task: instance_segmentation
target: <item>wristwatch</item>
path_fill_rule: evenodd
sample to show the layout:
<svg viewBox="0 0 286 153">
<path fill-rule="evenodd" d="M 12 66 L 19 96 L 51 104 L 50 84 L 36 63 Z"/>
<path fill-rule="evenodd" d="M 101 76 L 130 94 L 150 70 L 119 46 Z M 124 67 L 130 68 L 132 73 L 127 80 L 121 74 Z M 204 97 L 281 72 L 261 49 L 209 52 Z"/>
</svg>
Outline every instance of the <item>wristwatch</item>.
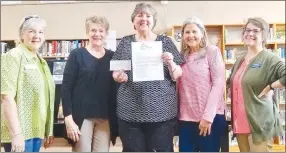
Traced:
<svg viewBox="0 0 286 153">
<path fill-rule="evenodd" d="M 271 86 L 272 84 L 272 83 L 269 85 L 271 90 L 273 90 L 275 89 Z"/>
</svg>

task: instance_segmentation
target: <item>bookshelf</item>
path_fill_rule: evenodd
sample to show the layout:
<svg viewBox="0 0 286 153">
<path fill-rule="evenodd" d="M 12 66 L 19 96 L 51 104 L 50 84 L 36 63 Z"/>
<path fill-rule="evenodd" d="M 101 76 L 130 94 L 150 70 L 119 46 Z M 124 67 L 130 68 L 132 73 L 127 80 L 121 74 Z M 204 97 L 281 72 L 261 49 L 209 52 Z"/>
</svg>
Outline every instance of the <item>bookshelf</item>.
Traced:
<svg viewBox="0 0 286 153">
<path fill-rule="evenodd" d="M 210 44 L 213 44 L 217 46 L 221 49 L 221 53 L 224 59 L 226 70 L 225 69 L 226 78 L 228 78 L 231 72 L 230 71 L 236 59 L 241 56 L 247 51 L 242 41 L 242 35 L 244 24 L 223 24 L 221 25 L 205 25 L 209 40 Z M 270 51 L 275 53 L 285 61 L 285 23 L 272 23 L 268 26 L 270 26 L 270 34 L 267 43 L 266 48 Z M 285 89 L 278 89 L 274 92 L 277 102 L 277 107 L 279 108 L 282 119 L 284 122 L 284 132 L 283 136 L 274 138 L 274 142 L 273 151 L 285 151 Z M 176 46 L 180 51 L 181 31 L 182 26 L 178 25 L 175 25 L 171 27 L 169 36 L 173 39 Z M 227 151 L 239 151 L 237 143 L 235 139 L 233 140 L 231 139 L 233 132 L 229 130 L 228 138 L 229 146 Z M 231 106 L 230 97 L 227 97 L 227 94 L 225 94 L 226 108 L 226 117 L 229 124 L 231 117 L 230 106 Z M 231 127 L 231 125 L 228 126 Z"/>
</svg>

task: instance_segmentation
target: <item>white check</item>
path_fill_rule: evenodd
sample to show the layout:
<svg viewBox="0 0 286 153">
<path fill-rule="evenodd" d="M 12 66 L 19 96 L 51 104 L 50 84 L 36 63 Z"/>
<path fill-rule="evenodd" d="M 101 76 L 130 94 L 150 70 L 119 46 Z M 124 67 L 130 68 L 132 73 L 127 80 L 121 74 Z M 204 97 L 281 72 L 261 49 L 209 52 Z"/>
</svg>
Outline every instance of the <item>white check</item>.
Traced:
<svg viewBox="0 0 286 153">
<path fill-rule="evenodd" d="M 110 71 L 125 70 L 131 70 L 131 60 L 111 60 L 110 63 Z"/>
<path fill-rule="evenodd" d="M 163 51 L 162 48 L 162 42 L 160 41 L 151 41 L 149 42 L 132 42 L 132 60 L 133 76 L 133 80 L 134 82 L 141 81 L 147 81 L 164 80 L 164 72 L 162 56 Z"/>
</svg>

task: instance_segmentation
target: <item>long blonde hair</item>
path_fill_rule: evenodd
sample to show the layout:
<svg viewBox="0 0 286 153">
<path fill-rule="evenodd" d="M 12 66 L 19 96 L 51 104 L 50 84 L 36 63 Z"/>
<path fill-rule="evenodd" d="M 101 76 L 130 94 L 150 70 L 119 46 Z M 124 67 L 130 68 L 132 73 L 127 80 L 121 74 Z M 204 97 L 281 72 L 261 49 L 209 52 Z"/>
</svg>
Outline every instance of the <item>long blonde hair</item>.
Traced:
<svg viewBox="0 0 286 153">
<path fill-rule="evenodd" d="M 196 17 L 191 17 L 193 18 L 189 18 L 183 22 L 183 25 L 181 31 L 181 36 L 182 34 L 181 38 L 182 38 L 181 42 L 181 46 L 180 53 L 185 57 L 186 57 L 190 54 L 189 51 L 189 46 L 185 44 L 183 39 L 184 37 L 184 31 L 186 26 L 190 24 L 196 24 L 199 28 L 201 31 L 203 35 L 203 36 L 199 45 L 201 49 L 202 48 L 203 48 L 207 46 L 208 42 L 208 38 L 206 30 L 204 25 L 200 19 Z"/>
</svg>

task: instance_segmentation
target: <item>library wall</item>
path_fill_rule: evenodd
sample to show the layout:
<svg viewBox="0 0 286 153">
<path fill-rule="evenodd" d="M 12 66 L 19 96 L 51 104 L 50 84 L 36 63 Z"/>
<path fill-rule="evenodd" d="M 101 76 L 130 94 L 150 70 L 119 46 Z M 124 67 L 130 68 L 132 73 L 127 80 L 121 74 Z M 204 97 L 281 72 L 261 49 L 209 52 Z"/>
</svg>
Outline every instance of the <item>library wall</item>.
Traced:
<svg viewBox="0 0 286 153">
<path fill-rule="evenodd" d="M 13 40 L 18 38 L 18 27 L 21 20 L 25 15 L 37 14 L 46 19 L 48 26 L 46 33 L 46 39 L 81 39 L 85 38 L 84 22 L 86 17 L 94 14 L 97 15 L 105 15 L 110 22 L 110 30 L 116 30 L 117 39 L 125 35 L 134 33 L 130 17 L 133 10 L 137 2 L 125 2 L 123 1 L 107 3 L 87 2 L 81 2 L 66 4 L 39 4 L 35 5 L 34 2 L 25 1 L 24 4 L 18 5 L 13 5 L 1 6 L 1 40 Z M 243 19 L 244 19 L 250 16 L 259 16 L 265 18 L 268 22 L 275 23 L 285 23 L 285 1 L 205 1 L 183 1 L 179 2 L 173 1 L 169 1 L 167 5 L 163 5 L 158 1 L 149 2 L 154 6 L 158 13 L 158 21 L 155 30 L 160 30 L 172 27 L 174 25 L 180 25 L 187 17 L 196 16 L 202 19 L 205 24 L 234 24 L 243 23 Z"/>
</svg>

